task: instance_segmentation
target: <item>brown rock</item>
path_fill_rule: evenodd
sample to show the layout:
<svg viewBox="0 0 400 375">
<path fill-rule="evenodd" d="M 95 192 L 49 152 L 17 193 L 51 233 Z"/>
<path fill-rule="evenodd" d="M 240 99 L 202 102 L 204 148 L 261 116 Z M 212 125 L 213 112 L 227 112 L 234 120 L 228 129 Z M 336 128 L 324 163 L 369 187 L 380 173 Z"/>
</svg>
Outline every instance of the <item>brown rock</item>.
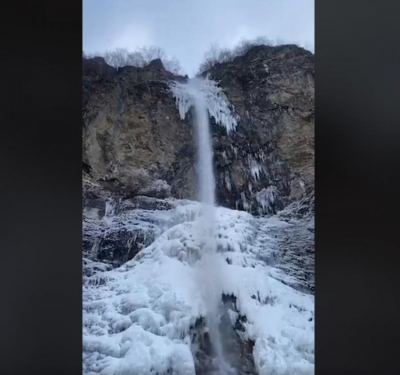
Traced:
<svg viewBox="0 0 400 375">
<path fill-rule="evenodd" d="M 193 153 L 191 127 L 180 120 L 173 97 L 169 92 L 168 80 L 178 79 L 155 62 L 144 68 L 126 67 L 118 70 L 108 66 L 101 57 L 87 60 L 83 58 L 83 159 L 86 169 L 90 169 L 93 178 L 103 184 L 107 189 L 111 188 L 106 183 L 111 181 L 117 190 L 123 190 L 128 193 L 137 194 L 142 190 L 153 191 L 152 186 L 170 185 L 173 195 L 184 198 L 193 195 Z"/>
<path fill-rule="evenodd" d="M 237 58 L 231 63 L 218 64 L 208 72 L 220 85 L 235 108 L 241 119 L 236 132 L 228 139 L 221 137 L 215 139 L 217 155 L 230 147 L 234 147 L 237 157 L 231 156 L 231 164 L 227 166 L 217 165 L 218 174 L 217 189 L 220 201 L 232 207 L 235 201 L 239 203 L 239 207 L 243 205 L 241 195 L 245 195 L 247 200 L 252 202 L 253 207 L 257 206 L 256 193 L 269 186 L 276 187 L 279 196 L 278 209 L 307 195 L 313 194 L 314 188 L 314 55 L 298 46 L 290 45 L 273 47 L 263 46 L 254 47 L 245 55 Z M 261 166 L 263 171 L 257 180 L 251 176 L 251 163 Z M 233 193 L 226 188 L 225 175 L 230 177 Z M 247 188 L 250 182 L 251 189 Z"/>
<path fill-rule="evenodd" d="M 216 80 L 227 95 L 240 119 L 236 131 L 228 136 L 224 128 L 211 121 L 215 159 L 217 203 L 233 208 L 247 209 L 254 213 L 276 212 L 289 204 L 314 195 L 314 54 L 294 45 L 276 46 L 256 46 L 230 63 L 219 64 L 206 73 Z M 170 195 L 179 198 L 195 198 L 195 148 L 189 114 L 186 121 L 181 121 L 169 85 L 170 80 L 185 80 L 166 71 L 159 62 L 154 61 L 145 68 L 126 67 L 117 70 L 107 65 L 102 57 L 83 61 L 83 169 L 95 181 L 108 190 L 131 195 L 142 194 L 161 198 Z M 265 207 L 260 204 L 261 192 L 274 191 L 274 201 Z"/>
</svg>

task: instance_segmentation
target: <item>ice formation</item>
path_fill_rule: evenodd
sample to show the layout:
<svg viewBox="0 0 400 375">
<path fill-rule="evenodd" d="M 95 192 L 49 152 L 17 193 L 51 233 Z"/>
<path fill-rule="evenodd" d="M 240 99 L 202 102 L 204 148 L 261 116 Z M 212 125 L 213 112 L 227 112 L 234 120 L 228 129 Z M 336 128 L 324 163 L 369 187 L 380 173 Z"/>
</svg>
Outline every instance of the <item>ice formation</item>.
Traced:
<svg viewBox="0 0 400 375">
<path fill-rule="evenodd" d="M 248 156 L 248 165 L 251 176 L 254 181 L 260 180 L 261 176 L 263 175 L 267 176 L 268 175 L 267 168 L 265 161 L 265 155 L 262 151 L 261 153 L 259 153 L 258 157 L 261 161 L 261 163 L 256 161 L 250 156 Z"/>
<path fill-rule="evenodd" d="M 221 375 L 235 374 L 225 357 L 223 345 L 220 333 L 220 322 L 222 287 L 222 277 L 220 259 L 217 254 L 217 246 L 215 232 L 215 180 L 213 168 L 213 154 L 209 118 L 209 114 L 215 117 L 216 121 L 225 126 L 228 132 L 232 130 L 236 120 L 229 111 L 228 102 L 213 81 L 196 78 L 190 80 L 185 84 L 180 84 L 179 89 L 173 92 L 177 99 L 177 103 L 182 119 L 192 105 L 194 112 L 194 123 L 197 133 L 197 145 L 198 155 L 197 159 L 198 169 L 198 193 L 202 211 L 201 218 L 198 222 L 196 234 L 198 243 L 203 242 L 196 274 L 196 279 L 201 298 L 207 309 L 205 317 L 212 347 L 215 352 L 214 365 Z"/>
<path fill-rule="evenodd" d="M 277 192 L 275 187 L 271 186 L 267 187 L 269 188 L 264 188 L 260 191 L 256 193 L 256 198 L 257 202 L 261 205 L 262 211 L 268 213 L 273 205 L 277 197 Z"/>
<path fill-rule="evenodd" d="M 127 375 L 162 374 L 169 370 L 174 374 L 185 375 L 195 375 L 194 362 L 190 344 L 190 328 L 199 317 L 207 315 L 209 306 L 200 298 L 197 280 L 203 243 L 199 242 L 197 232 L 203 213 L 201 205 L 197 202 L 183 201 L 174 201 L 175 208 L 167 211 L 147 211 L 145 216 L 154 223 L 162 216 L 162 223 L 167 223 L 153 243 L 141 252 L 133 259 L 117 269 L 105 271 L 100 268 L 95 274 L 85 279 L 83 299 L 83 322 L 84 374 L 123 374 Z M 214 258 L 222 278 L 219 292 L 236 295 L 239 312 L 247 317 L 245 336 L 256 341 L 253 353 L 257 371 L 262 375 L 314 374 L 314 297 L 291 288 L 293 279 L 268 262 L 278 251 L 278 243 L 274 231 L 292 225 L 274 218 L 255 218 L 248 213 L 217 207 L 215 211 L 215 226 L 217 253 Z"/>
<path fill-rule="evenodd" d="M 260 176 L 263 171 L 263 170 L 262 166 L 255 162 L 253 163 L 252 163 L 250 168 L 251 172 L 251 174 L 254 180 L 259 180 L 260 178 Z"/>
<path fill-rule="evenodd" d="M 199 318 L 206 317 L 210 337 L 219 361 L 219 375 L 231 373 L 223 354 L 223 344 L 219 336 L 219 309 L 222 294 L 236 296 L 236 311 L 228 311 L 233 324 L 239 313 L 245 317 L 243 339 L 254 340 L 253 358 L 258 375 L 286 375 L 299 374 L 310 375 L 314 373 L 314 296 L 292 288 L 298 281 L 279 268 L 279 243 L 276 232 L 292 225 L 275 217 L 258 219 L 248 213 L 215 206 L 214 191 L 215 186 L 212 164 L 212 152 L 208 116 L 212 117 L 229 132 L 235 130 L 237 121 L 224 94 L 213 81 L 194 79 L 187 84 L 175 83 L 171 85 L 181 117 L 193 106 L 195 114 L 195 124 L 198 134 L 199 202 L 166 200 L 172 208 L 163 211 L 135 210 L 116 215 L 115 205 L 109 202 L 106 209 L 106 220 L 100 225 L 107 225 L 110 231 L 120 220 L 133 231 L 140 229 L 149 232 L 154 240 L 131 260 L 115 269 L 87 259 L 85 264 L 94 271 L 84 278 L 83 293 L 83 362 L 85 374 L 119 375 L 146 375 L 150 374 L 195 375 L 195 363 L 193 354 L 191 330 Z M 277 195 L 272 187 L 257 193 L 257 200 L 266 211 Z M 257 180 L 261 170 L 255 167 L 251 172 Z M 93 230 L 96 219 L 88 219 L 89 230 Z"/>
<path fill-rule="evenodd" d="M 181 119 L 184 119 L 186 114 L 195 103 L 195 97 L 202 96 L 210 116 L 214 118 L 217 124 L 225 127 L 228 133 L 236 129 L 238 119 L 233 107 L 229 102 L 225 94 L 217 85 L 214 81 L 207 79 L 201 79 L 195 78 L 188 81 L 189 85 L 177 82 L 172 82 L 170 87 L 175 98 Z"/>
</svg>

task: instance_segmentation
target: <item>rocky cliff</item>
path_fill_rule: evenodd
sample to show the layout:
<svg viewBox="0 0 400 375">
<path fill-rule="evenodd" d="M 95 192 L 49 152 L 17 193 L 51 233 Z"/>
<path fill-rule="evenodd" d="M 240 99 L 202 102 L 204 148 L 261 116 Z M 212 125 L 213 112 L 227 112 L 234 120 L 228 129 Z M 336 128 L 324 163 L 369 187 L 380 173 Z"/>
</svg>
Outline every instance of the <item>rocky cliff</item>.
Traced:
<svg viewBox="0 0 400 375">
<path fill-rule="evenodd" d="M 309 52 L 296 46 L 288 46 L 275 47 L 261 46 L 252 49 L 245 55 L 237 58 L 231 63 L 219 64 L 206 73 L 220 85 L 235 108 L 240 120 L 235 132 L 228 137 L 222 132 L 214 131 L 214 138 L 218 183 L 217 190 L 220 202 L 232 207 L 236 206 L 240 209 L 250 210 L 254 213 L 275 212 L 291 203 L 306 197 L 312 197 L 314 193 L 314 56 Z"/>
<path fill-rule="evenodd" d="M 193 196 L 193 161 L 194 148 L 192 142 L 192 128 L 180 120 L 173 98 L 169 90 L 168 82 L 183 77 L 175 77 L 164 69 L 160 60 L 155 60 L 145 68 L 128 67 L 116 69 L 107 65 L 103 58 L 83 59 L 83 167 L 84 179 L 99 183 L 103 189 L 116 193 L 130 196 L 143 195 L 163 197 L 172 196 L 179 198 Z"/>
<path fill-rule="evenodd" d="M 313 203 L 314 187 L 314 55 L 303 49 L 293 45 L 272 47 L 262 46 L 253 48 L 230 63 L 219 64 L 204 74 L 217 81 L 233 105 L 238 118 L 238 125 L 235 132 L 227 135 L 225 129 L 212 123 L 218 203 L 225 206 L 249 211 L 253 213 L 275 213 L 291 203 L 302 200 Z M 145 68 L 128 67 L 117 69 L 108 66 L 102 58 L 83 59 L 83 165 L 85 202 L 108 190 L 125 198 L 140 195 L 160 198 L 171 196 L 177 198 L 195 198 L 195 152 L 190 115 L 182 122 L 168 84 L 173 80 L 184 81 L 184 77 L 175 76 L 165 70 L 158 59 Z"/>
<path fill-rule="evenodd" d="M 125 373 L 192 374 L 214 374 L 213 353 L 205 321 L 195 302 L 199 300 L 193 265 L 201 256 L 201 243 L 196 243 L 196 223 L 200 210 L 199 204 L 184 199 L 195 199 L 196 153 L 191 112 L 182 121 L 170 87 L 172 81 L 184 81 L 188 78 L 173 75 L 165 70 L 160 60 L 154 60 L 145 68 L 128 67 L 117 69 L 110 66 L 101 58 L 83 59 L 83 298 L 84 302 L 83 363 L 85 374 L 121 371 Z M 216 81 L 228 98 L 237 121 L 236 129 L 228 134 L 225 128 L 211 120 L 218 205 L 249 212 L 255 215 L 219 207 L 216 222 L 218 252 L 222 257 L 221 272 L 228 278 L 226 294 L 222 294 L 223 310 L 220 328 L 230 362 L 239 375 L 301 372 L 308 375 L 314 372 L 313 326 L 314 252 L 314 55 L 296 46 L 289 45 L 273 47 L 258 46 L 229 63 L 218 64 L 203 74 Z M 269 219 L 264 214 L 278 214 Z"/>
</svg>

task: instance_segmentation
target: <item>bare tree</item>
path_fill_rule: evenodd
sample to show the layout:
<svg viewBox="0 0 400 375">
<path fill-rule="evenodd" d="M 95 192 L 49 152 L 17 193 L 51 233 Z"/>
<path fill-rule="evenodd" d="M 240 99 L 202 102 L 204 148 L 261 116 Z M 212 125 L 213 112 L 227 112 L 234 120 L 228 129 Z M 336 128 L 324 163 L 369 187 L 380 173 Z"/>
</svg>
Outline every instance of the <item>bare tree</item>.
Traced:
<svg viewBox="0 0 400 375">
<path fill-rule="evenodd" d="M 233 52 L 234 57 L 238 56 L 242 56 L 248 52 L 251 49 L 256 46 L 265 45 L 270 46 L 274 44 L 267 38 L 262 36 L 260 36 L 252 40 L 246 39 L 242 39 L 234 49 Z"/>
<path fill-rule="evenodd" d="M 218 63 L 220 62 L 219 59 L 220 47 L 216 44 L 212 44 L 209 48 L 205 53 L 203 58 L 203 62 L 201 64 L 199 68 L 200 73 L 205 71 L 213 67 Z"/>
<path fill-rule="evenodd" d="M 166 54 L 165 53 L 161 48 L 152 46 L 146 46 L 148 47 L 143 47 L 138 50 L 143 56 L 145 60 L 149 62 L 155 59 L 160 59 L 162 60 L 167 58 Z"/>
<path fill-rule="evenodd" d="M 284 39 L 280 38 L 277 39 L 275 44 L 278 45 L 283 45 L 288 44 Z"/>
<path fill-rule="evenodd" d="M 254 44 L 257 45 L 263 45 L 272 46 L 274 43 L 266 37 L 264 36 L 258 36 L 258 37 L 254 39 Z"/>
<path fill-rule="evenodd" d="M 245 55 L 249 50 L 256 46 L 264 45 L 271 46 L 275 44 L 267 38 L 263 36 L 260 36 L 252 40 L 242 38 L 237 45 L 231 49 L 226 48 L 222 48 L 214 44 L 210 46 L 208 50 L 204 53 L 203 61 L 200 65 L 198 74 L 201 74 L 206 71 L 213 67 L 219 63 L 231 62 L 236 57 Z M 274 45 L 281 44 L 285 43 L 280 40 Z"/>
<path fill-rule="evenodd" d="M 127 49 L 121 48 L 116 48 L 115 50 L 106 52 L 104 56 L 105 59 L 108 64 L 118 68 L 121 67 L 126 66 L 128 62 L 128 57 L 129 53 Z"/>
<path fill-rule="evenodd" d="M 227 48 L 222 48 L 219 52 L 218 56 L 218 60 L 220 63 L 232 61 L 234 57 L 232 51 L 231 51 Z"/>
<path fill-rule="evenodd" d="M 178 75 L 181 71 L 182 70 L 180 65 L 179 60 L 178 60 L 174 57 L 170 59 L 166 59 L 162 60 L 163 62 L 164 67 L 166 70 Z"/>
<path fill-rule="evenodd" d="M 105 52 L 103 56 L 108 64 L 118 68 L 128 66 L 140 67 L 144 67 L 149 64 L 152 60 L 157 59 L 161 59 L 162 62 L 165 69 L 175 74 L 180 74 L 181 68 L 179 61 L 175 58 L 169 58 L 166 54 L 161 48 L 152 46 L 139 48 L 135 51 L 131 52 L 124 48 L 118 48 L 114 50 Z"/>
<path fill-rule="evenodd" d="M 137 67 L 142 67 L 146 65 L 146 61 L 144 57 L 139 51 L 134 51 L 136 52 L 130 52 L 127 57 L 126 65 Z"/>
</svg>

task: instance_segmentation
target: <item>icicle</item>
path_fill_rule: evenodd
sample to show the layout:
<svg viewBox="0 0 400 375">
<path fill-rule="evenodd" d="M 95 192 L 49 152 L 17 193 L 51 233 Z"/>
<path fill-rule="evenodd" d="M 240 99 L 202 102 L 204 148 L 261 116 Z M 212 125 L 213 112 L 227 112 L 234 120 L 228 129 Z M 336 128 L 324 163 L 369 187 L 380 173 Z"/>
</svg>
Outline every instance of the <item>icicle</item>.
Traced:
<svg viewBox="0 0 400 375">
<path fill-rule="evenodd" d="M 272 186 L 270 186 L 266 189 L 262 189 L 261 191 L 257 192 L 256 197 L 257 202 L 260 204 L 264 212 L 268 212 L 271 208 L 278 196 L 277 193 L 276 188 Z"/>
<path fill-rule="evenodd" d="M 209 115 L 215 119 L 216 123 L 226 128 L 228 134 L 236 129 L 237 123 L 237 116 L 230 110 L 234 108 L 229 102 L 226 96 L 213 80 L 205 79 L 205 80 L 195 79 L 198 81 L 199 91 L 202 93 Z M 194 104 L 194 99 L 193 94 L 188 89 L 187 85 L 177 82 L 172 82 L 170 86 L 172 92 L 175 98 L 177 107 L 178 108 L 181 119 L 184 119 L 186 114 Z"/>
</svg>

